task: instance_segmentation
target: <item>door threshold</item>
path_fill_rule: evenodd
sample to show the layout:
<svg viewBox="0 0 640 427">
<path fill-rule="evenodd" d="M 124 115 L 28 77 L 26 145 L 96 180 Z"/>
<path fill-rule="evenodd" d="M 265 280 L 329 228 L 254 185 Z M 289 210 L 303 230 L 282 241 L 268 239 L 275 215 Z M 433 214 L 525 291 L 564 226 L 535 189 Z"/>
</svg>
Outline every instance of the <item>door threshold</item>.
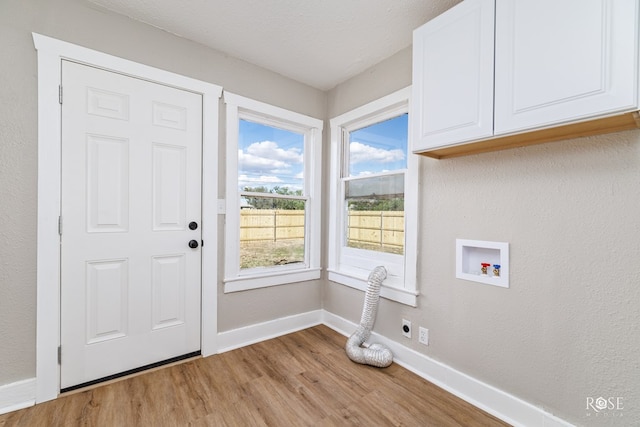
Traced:
<svg viewBox="0 0 640 427">
<path fill-rule="evenodd" d="M 60 392 L 59 397 L 86 391 L 98 387 L 106 385 L 126 379 L 151 372 L 168 367 L 180 364 L 201 358 L 201 351 L 196 351 L 147 365 L 87 382 L 61 389 Z"/>
</svg>

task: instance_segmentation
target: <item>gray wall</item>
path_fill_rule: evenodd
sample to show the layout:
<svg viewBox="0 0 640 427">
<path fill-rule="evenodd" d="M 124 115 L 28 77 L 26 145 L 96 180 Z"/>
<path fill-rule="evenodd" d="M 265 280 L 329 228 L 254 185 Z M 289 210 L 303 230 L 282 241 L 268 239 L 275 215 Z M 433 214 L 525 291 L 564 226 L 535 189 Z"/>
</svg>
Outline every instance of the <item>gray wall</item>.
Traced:
<svg viewBox="0 0 640 427">
<path fill-rule="evenodd" d="M 640 242 L 637 223 L 640 203 L 640 130 L 441 161 L 421 159 L 419 272 L 420 294 L 417 309 L 382 299 L 375 330 L 433 358 L 576 423 L 590 425 L 628 425 L 640 419 L 640 312 L 639 308 Z M 319 118 L 332 117 L 411 84 L 411 52 L 408 48 L 326 94 L 175 36 L 75 0 L 0 0 L 0 189 L 0 385 L 35 376 L 35 274 L 37 142 L 37 95 L 36 56 L 30 32 L 36 32 L 220 85 L 227 90 Z M 340 285 L 320 281 L 224 295 L 219 293 L 219 331 L 320 308 L 358 322 L 364 294 Z M 511 289 L 503 289 L 454 279 L 454 242 L 456 238 L 502 241 L 511 243 Z M 621 396 L 625 401 L 624 419 L 585 417 L 586 397 Z M 430 329 L 431 346 L 425 347 L 401 337 L 400 322 L 403 317 Z"/>
<path fill-rule="evenodd" d="M 268 71 L 143 24 L 98 8 L 81 0 L 0 0 L 0 133 L 0 385 L 35 376 L 35 324 L 37 189 L 37 91 L 36 55 L 31 33 L 35 32 L 156 67 L 220 85 L 229 91 L 322 119 L 326 113 L 326 94 Z M 224 295 L 219 295 L 219 330 L 223 331 L 250 324 L 321 308 L 320 281 Z M 218 267 L 222 271 L 221 259 Z"/>
<path fill-rule="evenodd" d="M 419 265 L 418 278 L 420 295 L 416 309 L 382 299 L 374 330 L 428 356 L 579 425 L 636 425 L 640 418 L 640 217 L 640 130 L 445 160 L 420 159 Z M 329 118 L 411 84 L 411 57 L 408 49 L 328 92 Z M 510 289 L 455 279 L 455 238 L 510 242 Z M 331 282 L 324 290 L 324 309 L 358 323 L 364 293 Z M 623 397 L 623 417 L 587 417 L 586 398 Z M 418 325 L 430 328 L 430 346 L 417 344 Z M 401 336 L 401 318 L 413 321 L 413 340 Z"/>
</svg>

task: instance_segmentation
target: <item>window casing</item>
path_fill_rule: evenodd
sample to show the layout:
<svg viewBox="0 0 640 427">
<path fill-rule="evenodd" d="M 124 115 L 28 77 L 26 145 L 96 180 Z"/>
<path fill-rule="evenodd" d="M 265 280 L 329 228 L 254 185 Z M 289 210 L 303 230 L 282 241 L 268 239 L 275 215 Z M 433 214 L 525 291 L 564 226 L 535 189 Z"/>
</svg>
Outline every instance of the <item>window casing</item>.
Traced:
<svg viewBox="0 0 640 427">
<path fill-rule="evenodd" d="M 322 121 L 274 106 L 225 92 L 227 157 L 226 168 L 225 274 L 225 292 L 231 292 L 310 280 L 320 278 L 321 150 Z M 257 140 L 265 131 L 274 135 Z"/>
<path fill-rule="evenodd" d="M 368 146 L 357 141 L 352 135 L 357 135 L 359 131 L 373 129 L 380 123 L 398 121 L 409 112 L 410 86 L 330 120 L 331 126 L 330 218 L 328 271 L 329 280 L 365 291 L 369 273 L 377 265 L 383 265 L 387 271 L 387 278 L 383 283 L 380 296 L 415 307 L 417 298 L 416 273 L 418 190 L 418 158 L 409 153 L 408 149 L 411 127 L 406 121 L 405 135 L 398 135 L 398 139 L 405 138 L 404 145 L 401 149 L 392 140 L 385 148 L 375 147 L 375 142 Z M 367 161 L 368 155 L 372 164 L 378 160 L 380 166 L 372 172 L 357 171 L 353 164 Z M 362 224 L 363 233 L 374 236 L 360 239 L 354 238 L 354 225 L 357 221 Z M 372 210 L 363 214 L 372 218 L 359 218 L 359 211 L 367 210 L 366 203 L 373 205 Z M 398 149 L 404 153 L 403 160 L 398 154 Z M 393 163 L 394 157 L 402 161 Z M 383 218 L 395 215 L 399 218 Z M 379 238 L 379 243 L 371 243 Z M 372 216 L 380 215 L 379 219 Z"/>
</svg>

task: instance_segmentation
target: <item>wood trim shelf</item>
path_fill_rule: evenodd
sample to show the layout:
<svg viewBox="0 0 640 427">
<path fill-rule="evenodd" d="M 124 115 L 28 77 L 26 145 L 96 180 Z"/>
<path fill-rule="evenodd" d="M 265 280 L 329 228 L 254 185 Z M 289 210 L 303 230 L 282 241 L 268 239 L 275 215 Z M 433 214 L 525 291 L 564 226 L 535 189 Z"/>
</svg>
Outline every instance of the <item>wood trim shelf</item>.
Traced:
<svg viewBox="0 0 640 427">
<path fill-rule="evenodd" d="M 503 136 L 445 147 L 439 147 L 416 153 L 425 156 L 437 159 L 443 159 L 495 151 L 538 144 L 581 137 L 598 135 L 627 130 L 640 129 L 640 111 L 634 111 L 626 113 L 597 119 L 515 134 Z"/>
</svg>

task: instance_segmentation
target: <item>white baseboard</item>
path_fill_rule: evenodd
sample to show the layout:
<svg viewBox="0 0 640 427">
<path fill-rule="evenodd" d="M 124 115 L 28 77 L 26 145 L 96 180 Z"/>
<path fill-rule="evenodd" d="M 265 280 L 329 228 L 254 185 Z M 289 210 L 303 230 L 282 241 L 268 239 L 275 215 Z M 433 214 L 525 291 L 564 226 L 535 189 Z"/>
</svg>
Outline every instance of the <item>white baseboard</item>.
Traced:
<svg viewBox="0 0 640 427">
<path fill-rule="evenodd" d="M 385 344 L 393 351 L 395 362 L 425 379 L 481 409 L 514 426 L 568 427 L 572 425 L 533 405 L 516 397 L 467 375 L 455 369 L 376 333 L 372 333 L 370 341 Z M 323 323 L 327 326 L 348 337 L 357 328 L 356 324 L 333 314 L 324 311 L 323 316 Z"/>
<path fill-rule="evenodd" d="M 252 344 L 318 325 L 322 323 L 323 310 L 317 310 L 309 312 L 285 317 L 224 332 L 218 334 L 218 353 L 221 353 Z"/>
<path fill-rule="evenodd" d="M 525 401 L 467 375 L 453 368 L 376 333 L 372 333 L 371 342 L 377 342 L 387 345 L 394 354 L 394 362 L 479 408 L 515 426 L 570 427 L 571 424 Z M 343 318 L 322 310 L 315 311 L 299 314 L 223 332 L 218 334 L 218 352 L 221 353 L 317 325 L 323 324 L 348 337 L 358 325 Z M 36 379 L 34 378 L 0 386 L 0 414 L 24 408 L 35 404 Z"/>
<path fill-rule="evenodd" d="M 0 386 L 0 414 L 6 413 L 32 406 L 35 404 L 36 384 L 36 379 L 34 378 L 24 380 Z"/>
</svg>

